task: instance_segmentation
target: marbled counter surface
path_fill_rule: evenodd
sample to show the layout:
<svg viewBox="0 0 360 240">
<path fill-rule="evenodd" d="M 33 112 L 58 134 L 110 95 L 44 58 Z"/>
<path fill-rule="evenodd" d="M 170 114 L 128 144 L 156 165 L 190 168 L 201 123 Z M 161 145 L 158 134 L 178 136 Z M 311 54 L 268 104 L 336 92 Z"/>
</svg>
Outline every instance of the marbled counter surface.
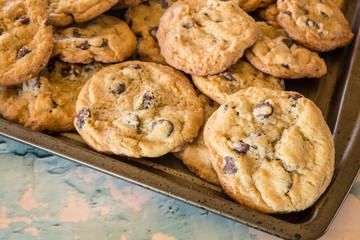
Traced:
<svg viewBox="0 0 360 240">
<path fill-rule="evenodd" d="M 277 238 L 205 211 L 98 172 L 66 160 L 48 154 L 0 136 L 0 239 L 44 239 L 48 240 L 57 239 L 77 239 L 155 240 L 192 240 L 203 239 L 207 240 L 228 239 L 257 239 L 261 240 Z M 321 239 L 360 239 L 360 179 L 359 177 L 330 229 Z"/>
</svg>

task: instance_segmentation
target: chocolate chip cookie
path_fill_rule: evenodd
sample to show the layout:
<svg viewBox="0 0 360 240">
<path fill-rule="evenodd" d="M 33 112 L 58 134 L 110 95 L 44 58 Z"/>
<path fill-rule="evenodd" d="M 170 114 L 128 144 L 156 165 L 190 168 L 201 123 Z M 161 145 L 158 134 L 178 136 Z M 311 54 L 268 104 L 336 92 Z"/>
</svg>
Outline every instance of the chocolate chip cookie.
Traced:
<svg viewBox="0 0 360 240">
<path fill-rule="evenodd" d="M 120 0 L 59 0 L 59 6 L 65 14 L 66 13 L 73 15 L 75 21 L 79 23 L 85 22 L 90 20 L 96 17 L 105 12 L 114 6 Z"/>
<path fill-rule="evenodd" d="M 284 80 L 272 76 L 264 73 L 254 67 L 245 60 L 241 59 L 223 72 L 215 75 L 211 75 L 202 77 L 193 75 L 192 79 L 197 88 L 203 93 L 208 96 L 213 100 L 222 105 L 230 95 L 235 93 L 240 90 L 250 87 L 264 87 L 273 89 L 278 90 L 284 90 Z"/>
<path fill-rule="evenodd" d="M 204 140 L 210 152 L 212 165 L 217 173 L 222 186 L 226 193 L 236 201 L 249 207 L 268 213 L 284 213 L 303 210 L 311 206 L 324 192 L 331 180 L 334 168 L 334 145 L 331 133 L 320 111 L 312 101 L 295 92 L 278 91 L 264 88 L 249 88 L 235 94 L 210 117 L 204 129 Z"/>
<path fill-rule="evenodd" d="M 143 157 L 157 157 L 173 151 L 177 151 L 186 144 L 196 137 L 204 119 L 203 106 L 189 80 L 180 72 L 166 66 L 149 62 L 129 61 L 103 68 L 89 80 L 80 93 L 76 106 L 77 115 L 74 122 L 77 130 L 90 147 L 102 153 L 115 154 L 138 158 Z"/>
<path fill-rule="evenodd" d="M 142 4 L 128 10 L 125 16 L 126 21 L 129 25 L 137 38 L 138 42 L 136 53 L 139 58 L 144 61 L 149 61 L 163 64 L 167 64 L 165 60 L 160 54 L 160 50 L 156 36 L 159 24 L 160 19 L 163 14 L 166 10 L 175 0 L 151 0 L 145 3 L 148 4 Z"/>
<path fill-rule="evenodd" d="M 69 64 L 55 59 L 51 59 L 47 66 L 38 76 L 23 83 L 7 87 L 0 87 L 0 112 L 6 119 L 32 129 L 39 131 L 53 132 L 64 131 L 70 131 L 75 130 L 73 123 L 75 116 L 75 106 L 77 97 L 81 89 L 90 76 L 91 76 L 105 65 L 96 63 L 86 65 L 78 64 Z"/>
<path fill-rule="evenodd" d="M 320 52 L 330 51 L 336 48 L 345 46 L 351 42 L 354 35 L 351 30 L 347 21 L 341 11 L 332 1 L 318 0 L 305 0 L 301 1 L 293 0 L 278 0 L 277 4 L 279 12 L 278 21 L 292 39 L 310 49 Z"/>
<path fill-rule="evenodd" d="M 158 40 L 162 55 L 168 64 L 187 73 L 202 76 L 210 75 L 220 73 L 240 59 L 245 49 L 249 47 L 256 41 L 257 33 L 257 28 L 254 20 L 250 16 L 231 1 L 207 0 L 183 0 L 175 3 L 168 8 L 160 20 L 159 28 L 156 35 Z"/>
<path fill-rule="evenodd" d="M 202 94 L 198 94 L 204 107 L 204 114 L 205 116 L 204 123 L 200 130 L 198 135 L 193 142 L 188 144 L 181 152 L 173 153 L 177 158 L 181 159 L 183 163 L 187 166 L 190 171 L 201 178 L 211 183 L 215 184 L 220 185 L 220 183 L 216 173 L 211 164 L 209 152 L 204 142 L 203 137 L 203 133 L 204 125 L 213 112 L 217 110 L 219 106 L 216 102 L 213 101 L 209 98 Z"/>
<path fill-rule="evenodd" d="M 71 63 L 90 63 L 95 60 L 99 62 L 108 63 L 120 62 L 131 56 L 136 49 L 137 43 L 136 39 L 133 33 L 125 22 L 113 16 L 102 15 L 86 23 L 82 23 L 74 24 L 69 27 L 61 29 L 62 28 L 57 29 L 55 35 L 53 57 L 57 56 L 63 61 Z"/>
<path fill-rule="evenodd" d="M 30 0 L 1 1 L 0 4 L 0 56 L 0 86 L 8 86 L 26 81 L 36 76 L 46 65 L 50 57 L 53 46 L 53 27 L 49 25 L 47 12 L 42 1 Z"/>
<path fill-rule="evenodd" d="M 310 78 L 318 78 L 326 74 L 327 68 L 324 60 L 319 57 L 318 53 L 309 50 L 295 43 L 290 39 L 282 28 L 278 28 L 264 22 L 257 22 L 259 29 L 259 34 L 257 42 L 250 48 L 246 51 L 245 55 L 252 65 L 264 72 L 280 78 L 296 79 L 305 77 Z"/>
<path fill-rule="evenodd" d="M 277 17 L 279 13 L 279 10 L 277 9 L 277 5 L 278 4 L 274 3 L 265 8 L 260 10 L 258 16 L 259 14 L 259 17 L 265 20 L 266 20 L 266 22 L 277 27 L 280 27 L 279 23 L 277 21 Z"/>
</svg>

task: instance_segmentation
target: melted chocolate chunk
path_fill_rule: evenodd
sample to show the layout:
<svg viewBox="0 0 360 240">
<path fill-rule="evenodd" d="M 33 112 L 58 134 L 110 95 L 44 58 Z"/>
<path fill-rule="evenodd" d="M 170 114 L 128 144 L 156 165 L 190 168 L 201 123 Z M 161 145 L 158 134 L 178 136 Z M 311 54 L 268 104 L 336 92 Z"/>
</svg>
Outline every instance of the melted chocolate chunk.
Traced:
<svg viewBox="0 0 360 240">
<path fill-rule="evenodd" d="M 235 174 L 238 170 L 239 169 L 236 167 L 234 162 L 234 158 L 229 156 L 226 156 L 224 160 L 225 160 L 225 163 L 226 161 L 224 168 L 223 166 L 223 170 L 224 174 Z"/>
<path fill-rule="evenodd" d="M 114 94 L 118 94 L 118 95 L 124 92 L 125 90 L 125 84 L 122 83 L 121 85 L 120 83 L 116 89 L 111 89 L 111 92 Z"/>
<path fill-rule="evenodd" d="M 32 52 L 28 49 L 26 48 L 22 48 L 18 51 L 17 56 L 18 60 L 19 59 L 25 56 L 30 53 Z"/>
<path fill-rule="evenodd" d="M 143 68 L 139 65 L 137 64 L 136 64 L 131 64 L 127 66 L 123 69 L 137 69 L 138 70 Z"/>
<path fill-rule="evenodd" d="M 270 104 L 269 102 L 265 102 L 263 103 L 256 107 L 256 108 L 260 109 L 269 110 L 271 111 L 267 111 L 270 113 L 260 113 L 255 116 L 261 120 L 268 118 L 273 114 L 273 108 Z M 270 109 L 267 109 L 268 108 Z"/>
<path fill-rule="evenodd" d="M 249 151 L 250 145 L 245 143 L 242 141 L 241 141 L 234 146 L 234 150 L 238 152 L 239 153 L 247 153 L 248 149 Z"/>
<path fill-rule="evenodd" d="M 286 11 L 283 13 L 291 17 L 292 16 L 292 12 L 288 11 Z"/>
<path fill-rule="evenodd" d="M 81 129 L 85 123 L 87 118 L 90 118 L 91 117 L 91 113 L 89 109 L 89 108 L 86 107 L 84 108 L 77 114 L 76 119 L 77 117 L 77 123 L 76 121 L 77 126 Z"/>
<path fill-rule="evenodd" d="M 76 29 L 73 29 L 73 37 L 77 38 L 81 38 L 83 35 L 80 34 L 78 29 L 74 28 Z"/>
<path fill-rule="evenodd" d="M 289 97 L 290 98 L 295 100 L 299 100 L 297 99 L 301 98 L 303 97 L 299 94 L 290 94 Z"/>
<path fill-rule="evenodd" d="M 148 91 L 143 95 L 143 99 L 142 106 L 147 109 L 152 103 L 152 101 L 154 98 L 154 94 L 152 92 Z"/>
<path fill-rule="evenodd" d="M 90 48 L 90 46 L 88 42 L 89 41 L 86 41 L 77 46 L 75 47 L 82 49 L 82 50 L 86 50 Z"/>
<path fill-rule="evenodd" d="M 143 39 L 143 35 L 142 32 L 139 32 L 135 33 L 135 36 L 138 41 L 141 41 Z"/>
<path fill-rule="evenodd" d="M 312 27 L 316 27 L 314 28 L 320 29 L 320 26 L 314 21 L 310 19 L 307 19 L 305 22 L 307 26 Z"/>
<path fill-rule="evenodd" d="M 166 9 L 171 5 L 165 0 L 161 0 L 159 1 L 160 3 L 162 8 Z"/>
<path fill-rule="evenodd" d="M 193 26 L 189 23 L 187 23 L 182 26 L 187 29 L 193 28 L 191 27 Z"/>
<path fill-rule="evenodd" d="M 285 39 L 282 39 L 282 42 L 290 49 L 294 44 L 294 43 L 291 39 L 287 38 L 283 38 Z"/>
<path fill-rule="evenodd" d="M 108 46 L 108 40 L 106 39 L 101 39 L 103 40 L 101 45 L 98 47 L 103 48 Z"/>
<path fill-rule="evenodd" d="M 52 104 L 53 104 L 52 108 L 56 108 L 58 105 L 52 98 L 51 101 L 52 99 Z"/>
<path fill-rule="evenodd" d="M 154 39 L 155 42 L 159 42 L 158 41 L 156 37 L 156 34 L 158 30 L 158 28 L 156 25 L 155 27 L 151 27 L 149 28 L 149 32 L 150 36 Z"/>
<path fill-rule="evenodd" d="M 229 72 L 224 72 L 224 74 L 223 74 L 226 80 L 227 79 L 229 81 L 237 81 L 236 78 L 234 78 L 232 74 Z"/>
<path fill-rule="evenodd" d="M 320 12 L 323 17 L 328 19 L 330 17 L 324 12 L 322 11 Z"/>
<path fill-rule="evenodd" d="M 29 23 L 30 22 L 30 18 L 28 17 L 24 17 L 22 18 L 16 19 L 16 21 L 20 21 L 23 25 L 24 23 L 24 25 Z"/>
<path fill-rule="evenodd" d="M 130 116 L 130 117 L 128 121 L 129 126 L 134 129 L 135 129 L 137 133 L 141 133 L 140 126 L 140 119 L 137 115 L 134 115 Z"/>
<path fill-rule="evenodd" d="M 162 120 L 158 120 L 152 123 L 152 129 L 153 129 L 159 124 L 167 123 L 169 126 L 169 131 L 167 135 L 167 137 L 171 136 L 171 134 L 172 134 L 174 130 L 174 126 L 173 123 L 168 120 L 164 119 L 160 119 Z"/>
<path fill-rule="evenodd" d="M 71 65 L 71 66 L 66 67 L 61 69 L 61 73 L 62 77 L 67 77 L 71 75 L 73 75 L 78 76 L 79 74 L 78 70 L 76 69 Z"/>
</svg>

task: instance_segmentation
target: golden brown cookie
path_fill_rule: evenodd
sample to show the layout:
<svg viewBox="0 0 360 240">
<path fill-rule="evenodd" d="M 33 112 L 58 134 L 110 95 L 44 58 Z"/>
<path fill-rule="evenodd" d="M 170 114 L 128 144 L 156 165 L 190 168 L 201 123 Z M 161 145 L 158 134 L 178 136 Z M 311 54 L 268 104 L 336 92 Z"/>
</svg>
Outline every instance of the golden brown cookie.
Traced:
<svg viewBox="0 0 360 240">
<path fill-rule="evenodd" d="M 304 210 L 314 204 L 326 189 L 331 180 L 334 169 L 334 145 L 332 135 L 320 111 L 312 101 L 295 92 L 278 91 L 264 88 L 249 88 L 235 94 L 212 115 L 206 124 L 204 132 L 204 140 L 210 152 L 212 165 L 217 173 L 222 186 L 226 193 L 236 201 L 249 207 L 268 213 L 285 213 Z"/>
</svg>

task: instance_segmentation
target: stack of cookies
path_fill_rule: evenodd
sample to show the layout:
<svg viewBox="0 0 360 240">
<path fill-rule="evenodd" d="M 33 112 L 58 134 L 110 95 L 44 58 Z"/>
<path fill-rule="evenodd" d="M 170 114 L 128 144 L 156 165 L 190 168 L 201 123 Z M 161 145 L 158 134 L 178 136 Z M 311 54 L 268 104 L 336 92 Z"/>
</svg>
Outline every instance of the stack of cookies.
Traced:
<svg viewBox="0 0 360 240">
<path fill-rule="evenodd" d="M 109 0 L 97 1 L 79 0 L 21 0 L 9 1 L 1 0 L 0 5 L 0 112 L 6 119 L 41 132 L 77 131 L 89 146 L 99 152 L 136 158 L 161 156 L 170 153 L 181 159 L 192 172 L 208 182 L 222 186 L 225 192 L 237 202 L 266 213 L 284 213 L 303 210 L 314 204 L 329 184 L 334 170 L 334 145 L 331 133 L 320 111 L 313 102 L 298 93 L 285 91 L 284 79 L 319 78 L 327 73 L 326 63 L 317 53 L 343 47 L 351 42 L 353 34 L 340 9 L 343 1 L 319 0 L 238 0 L 225 1 L 215 0 Z M 119 18 L 104 14 L 110 8 Z M 256 13 L 266 21 L 254 21 Z"/>
</svg>

